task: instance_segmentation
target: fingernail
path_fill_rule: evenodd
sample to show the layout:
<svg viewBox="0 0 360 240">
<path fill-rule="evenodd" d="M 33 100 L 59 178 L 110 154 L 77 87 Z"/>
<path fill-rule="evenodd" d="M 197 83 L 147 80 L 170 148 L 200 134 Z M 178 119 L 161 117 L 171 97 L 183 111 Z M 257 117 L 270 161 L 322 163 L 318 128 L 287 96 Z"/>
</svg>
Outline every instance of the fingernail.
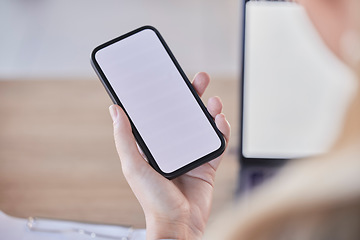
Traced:
<svg viewBox="0 0 360 240">
<path fill-rule="evenodd" d="M 113 121 L 114 122 L 115 122 L 118 116 L 118 111 L 115 105 L 111 105 L 109 108 L 109 110 L 111 117 Z"/>
</svg>

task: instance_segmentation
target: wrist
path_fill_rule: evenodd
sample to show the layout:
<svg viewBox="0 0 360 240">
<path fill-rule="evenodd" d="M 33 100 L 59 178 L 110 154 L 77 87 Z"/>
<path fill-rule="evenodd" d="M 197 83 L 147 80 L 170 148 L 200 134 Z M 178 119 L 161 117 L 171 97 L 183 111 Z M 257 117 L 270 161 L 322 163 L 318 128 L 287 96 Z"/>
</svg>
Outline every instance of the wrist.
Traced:
<svg viewBox="0 0 360 240">
<path fill-rule="evenodd" d="M 147 240 L 172 239 L 180 240 L 187 239 L 201 240 L 203 233 L 199 230 L 195 229 L 191 226 L 185 221 L 179 220 L 175 220 L 171 221 L 164 219 L 153 217 L 146 217 L 146 230 Z"/>
</svg>

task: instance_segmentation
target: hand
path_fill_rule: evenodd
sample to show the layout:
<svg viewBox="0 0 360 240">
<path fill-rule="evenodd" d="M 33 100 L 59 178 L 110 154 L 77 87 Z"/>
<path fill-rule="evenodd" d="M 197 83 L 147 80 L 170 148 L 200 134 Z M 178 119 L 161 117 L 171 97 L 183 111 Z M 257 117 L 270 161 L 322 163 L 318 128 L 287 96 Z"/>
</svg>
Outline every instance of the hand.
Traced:
<svg viewBox="0 0 360 240">
<path fill-rule="evenodd" d="M 143 208 L 146 220 L 147 230 L 147 239 L 201 239 L 210 213 L 215 174 L 221 160 L 221 156 L 190 171 L 183 175 L 171 180 L 166 179 L 153 169 L 143 158 L 138 149 L 134 138 L 132 132 L 130 124 L 123 110 L 118 105 L 112 105 L 109 109 L 113 119 L 115 143 L 121 162 L 123 173 L 135 195 Z M 224 136 L 227 144 L 230 136 L 230 126 L 222 112 L 222 105 L 221 100 L 217 97 L 213 97 L 209 99 L 207 108 L 214 119 L 217 126 Z M 198 73 L 194 79 L 193 86 L 201 97 L 210 81 L 209 76 L 205 73 Z"/>
</svg>

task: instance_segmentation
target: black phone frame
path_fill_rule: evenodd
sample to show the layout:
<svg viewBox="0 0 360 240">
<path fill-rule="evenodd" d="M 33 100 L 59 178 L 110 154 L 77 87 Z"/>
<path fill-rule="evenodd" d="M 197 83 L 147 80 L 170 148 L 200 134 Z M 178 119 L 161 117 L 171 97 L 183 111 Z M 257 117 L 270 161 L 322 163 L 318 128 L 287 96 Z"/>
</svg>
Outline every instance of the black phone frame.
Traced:
<svg viewBox="0 0 360 240">
<path fill-rule="evenodd" d="M 118 105 L 123 109 L 129 120 L 131 125 L 133 134 L 137 142 L 147 159 L 150 165 L 160 174 L 169 179 L 173 179 L 221 155 L 225 151 L 226 143 L 222 134 L 216 126 L 214 120 L 201 100 L 199 96 L 184 72 L 168 46 L 158 30 L 152 26 L 147 25 L 138 28 L 125 34 L 113 39 L 98 46 L 91 52 L 91 64 L 109 95 L 114 104 Z M 221 143 L 220 147 L 216 150 L 170 173 L 163 172 L 159 167 L 147 146 L 133 123 L 126 110 L 119 99 L 98 63 L 95 57 L 96 52 L 110 45 L 122 40 L 143 30 L 150 30 L 154 31 L 168 54 L 187 85 L 207 118 L 220 139 Z"/>
</svg>

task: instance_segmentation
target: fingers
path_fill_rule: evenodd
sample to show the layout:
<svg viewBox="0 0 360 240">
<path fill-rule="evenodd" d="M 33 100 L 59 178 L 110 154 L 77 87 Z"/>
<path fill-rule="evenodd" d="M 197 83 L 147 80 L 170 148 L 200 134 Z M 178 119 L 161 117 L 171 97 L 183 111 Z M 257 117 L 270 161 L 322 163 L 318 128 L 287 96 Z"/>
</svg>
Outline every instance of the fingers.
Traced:
<svg viewBox="0 0 360 240">
<path fill-rule="evenodd" d="M 137 145 L 133 136 L 130 123 L 124 111 L 117 105 L 112 105 L 109 109 L 113 119 L 115 143 L 120 159 L 123 173 L 132 190 L 143 208 L 145 213 L 155 211 L 155 212 L 164 207 L 163 201 L 159 198 L 167 198 L 169 193 L 170 193 L 174 190 L 169 188 L 172 187 L 169 181 L 156 172 L 141 156 L 138 150 Z"/>
<path fill-rule="evenodd" d="M 222 108 L 223 106 L 220 98 L 216 96 L 215 97 L 211 97 L 208 101 L 207 109 L 211 115 L 215 120 L 216 125 L 223 134 L 227 143 L 229 140 L 231 131 L 229 122 L 226 120 L 225 115 L 220 112 L 222 112 Z M 203 72 L 201 72 L 196 75 L 192 84 L 200 96 L 203 94 L 210 81 L 210 78 L 208 74 Z"/>
<path fill-rule="evenodd" d="M 230 125 L 225 116 L 223 113 L 221 113 L 216 115 L 215 120 L 216 125 L 218 128 L 222 133 L 226 141 L 226 143 L 228 143 L 230 138 L 231 130 L 231 129 Z"/>
<path fill-rule="evenodd" d="M 222 112 L 222 103 L 220 98 L 218 97 L 213 97 L 208 100 L 208 103 L 207 108 L 209 112 L 214 119 L 217 127 L 223 135 L 225 139 L 227 145 L 229 141 L 230 137 L 230 133 L 231 131 L 229 122 L 227 121 L 225 116 Z M 210 165 L 216 170 L 220 164 L 222 158 L 221 156 L 209 162 Z"/>
<path fill-rule="evenodd" d="M 211 97 L 210 99 L 209 97 L 207 108 L 212 117 L 215 118 L 216 116 L 217 115 L 221 113 L 222 109 L 223 106 L 220 98 L 218 97 Z"/>
<path fill-rule="evenodd" d="M 139 171 L 146 163 L 141 156 L 138 150 L 136 142 L 132 133 L 131 126 L 129 121 L 126 115 L 122 109 L 117 105 L 110 105 L 109 110 L 113 120 L 115 145 L 120 158 L 124 174 L 125 175 L 129 175 L 128 173 L 135 171 Z"/>
<path fill-rule="evenodd" d="M 215 115 L 215 121 L 216 125 L 223 135 L 225 139 L 227 145 L 229 141 L 231 133 L 231 130 L 229 122 L 226 119 L 225 115 L 222 113 Z M 209 162 L 210 165 L 216 170 L 220 164 L 222 160 L 222 156 L 219 157 Z"/>
<path fill-rule="evenodd" d="M 192 83 L 193 86 L 197 92 L 200 97 L 202 96 L 206 89 L 210 81 L 210 78 L 208 74 L 203 72 L 199 72 L 201 73 L 196 74 Z"/>
</svg>

